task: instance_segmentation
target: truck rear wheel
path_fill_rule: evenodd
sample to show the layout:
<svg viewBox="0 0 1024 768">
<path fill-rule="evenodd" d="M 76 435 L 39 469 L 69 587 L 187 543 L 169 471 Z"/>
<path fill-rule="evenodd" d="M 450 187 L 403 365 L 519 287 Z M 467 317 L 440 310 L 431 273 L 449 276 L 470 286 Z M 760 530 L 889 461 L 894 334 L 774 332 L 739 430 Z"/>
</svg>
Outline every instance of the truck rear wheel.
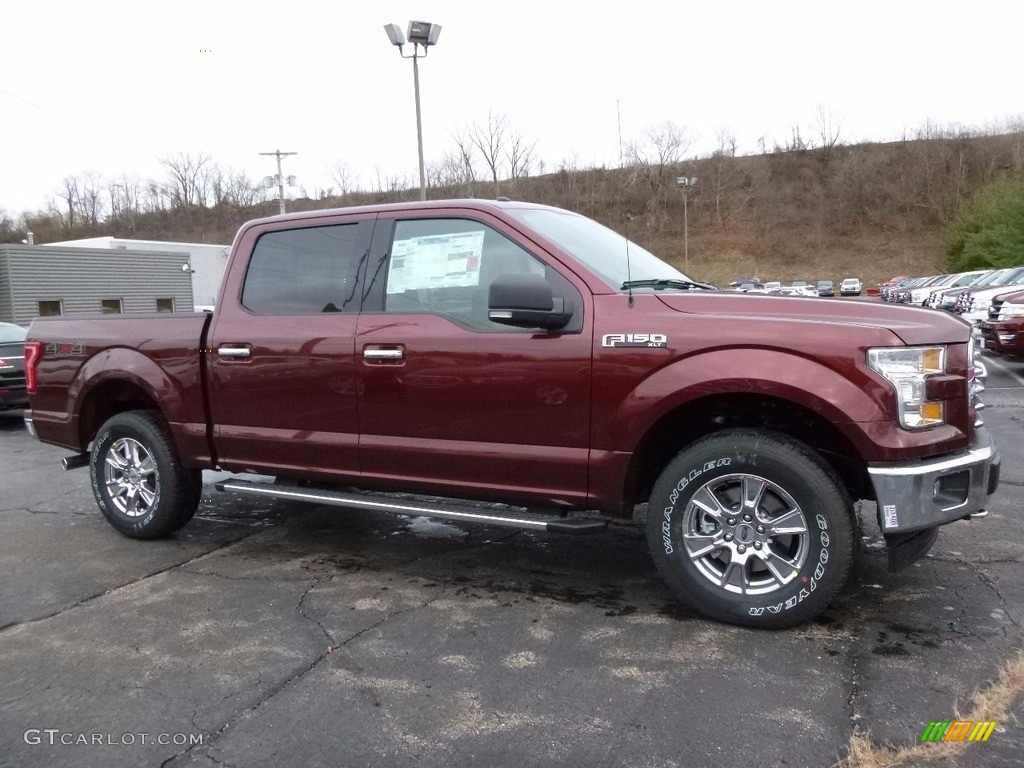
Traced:
<svg viewBox="0 0 1024 768">
<path fill-rule="evenodd" d="M 679 600 L 710 618 L 750 627 L 779 628 L 804 622 L 823 610 L 846 582 L 852 560 L 853 536 L 852 504 L 832 470 L 807 446 L 778 432 L 738 429 L 713 434 L 686 448 L 669 463 L 654 486 L 648 508 L 647 537 L 655 564 Z"/>
<path fill-rule="evenodd" d="M 201 471 L 183 468 L 163 421 L 155 413 L 148 411 L 131 411 L 115 415 L 105 422 L 96 436 L 90 456 L 90 472 L 94 494 L 101 511 L 114 528 L 126 536 L 141 539 L 152 539 L 168 535 L 186 525 L 197 509 L 201 493 Z"/>
</svg>

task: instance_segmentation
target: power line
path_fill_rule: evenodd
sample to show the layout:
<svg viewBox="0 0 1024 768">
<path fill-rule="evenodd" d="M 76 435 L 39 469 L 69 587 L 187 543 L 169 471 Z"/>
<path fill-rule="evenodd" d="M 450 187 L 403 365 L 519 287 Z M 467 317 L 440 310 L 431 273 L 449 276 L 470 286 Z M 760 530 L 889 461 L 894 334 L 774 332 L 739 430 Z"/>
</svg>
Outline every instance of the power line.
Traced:
<svg viewBox="0 0 1024 768">
<path fill-rule="evenodd" d="M 32 107 L 47 114 L 75 125 L 79 125 L 75 121 L 62 115 L 56 113 L 46 108 L 41 106 L 2 88 L 0 88 L 0 93 L 3 93 Z"/>
</svg>

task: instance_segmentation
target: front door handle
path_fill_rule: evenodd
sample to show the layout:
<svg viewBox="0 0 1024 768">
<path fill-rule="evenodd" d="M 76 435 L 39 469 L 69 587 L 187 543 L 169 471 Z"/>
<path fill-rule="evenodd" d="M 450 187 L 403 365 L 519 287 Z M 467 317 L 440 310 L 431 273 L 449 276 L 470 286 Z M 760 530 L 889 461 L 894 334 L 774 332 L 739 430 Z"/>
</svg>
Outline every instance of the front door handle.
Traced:
<svg viewBox="0 0 1024 768">
<path fill-rule="evenodd" d="M 217 348 L 217 353 L 221 358 L 230 359 L 236 359 L 249 358 L 251 355 L 251 349 L 248 345 L 244 346 L 222 346 Z"/>
</svg>

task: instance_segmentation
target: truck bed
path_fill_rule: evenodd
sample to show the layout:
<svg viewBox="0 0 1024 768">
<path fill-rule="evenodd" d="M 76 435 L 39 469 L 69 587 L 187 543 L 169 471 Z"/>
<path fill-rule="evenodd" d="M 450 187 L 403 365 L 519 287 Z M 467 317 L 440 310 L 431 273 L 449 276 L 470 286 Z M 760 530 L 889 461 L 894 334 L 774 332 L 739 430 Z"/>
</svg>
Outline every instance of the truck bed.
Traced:
<svg viewBox="0 0 1024 768">
<path fill-rule="evenodd" d="M 201 352 L 212 315 L 208 313 L 154 313 L 150 314 L 38 318 L 29 329 L 28 341 L 42 344 L 42 357 L 38 364 L 38 389 L 33 398 L 32 426 L 39 439 L 80 452 L 85 452 L 98 426 L 110 415 L 114 403 L 136 402 L 140 408 L 159 405 L 172 421 L 168 423 L 184 453 L 205 465 L 210 456 Z"/>
</svg>

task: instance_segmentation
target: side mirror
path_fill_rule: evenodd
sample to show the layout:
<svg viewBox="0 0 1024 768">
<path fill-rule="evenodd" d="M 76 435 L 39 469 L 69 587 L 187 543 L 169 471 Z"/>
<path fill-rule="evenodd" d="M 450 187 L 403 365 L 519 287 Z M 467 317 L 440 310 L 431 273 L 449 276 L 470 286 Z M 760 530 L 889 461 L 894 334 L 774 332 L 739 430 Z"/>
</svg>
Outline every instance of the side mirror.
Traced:
<svg viewBox="0 0 1024 768">
<path fill-rule="evenodd" d="M 489 288 L 488 313 L 489 319 L 496 323 L 524 328 L 541 328 L 547 330 L 557 330 L 567 325 L 573 316 L 572 302 L 562 298 L 554 298 L 551 286 L 543 276 L 535 273 L 505 273 L 497 276 Z"/>
</svg>

